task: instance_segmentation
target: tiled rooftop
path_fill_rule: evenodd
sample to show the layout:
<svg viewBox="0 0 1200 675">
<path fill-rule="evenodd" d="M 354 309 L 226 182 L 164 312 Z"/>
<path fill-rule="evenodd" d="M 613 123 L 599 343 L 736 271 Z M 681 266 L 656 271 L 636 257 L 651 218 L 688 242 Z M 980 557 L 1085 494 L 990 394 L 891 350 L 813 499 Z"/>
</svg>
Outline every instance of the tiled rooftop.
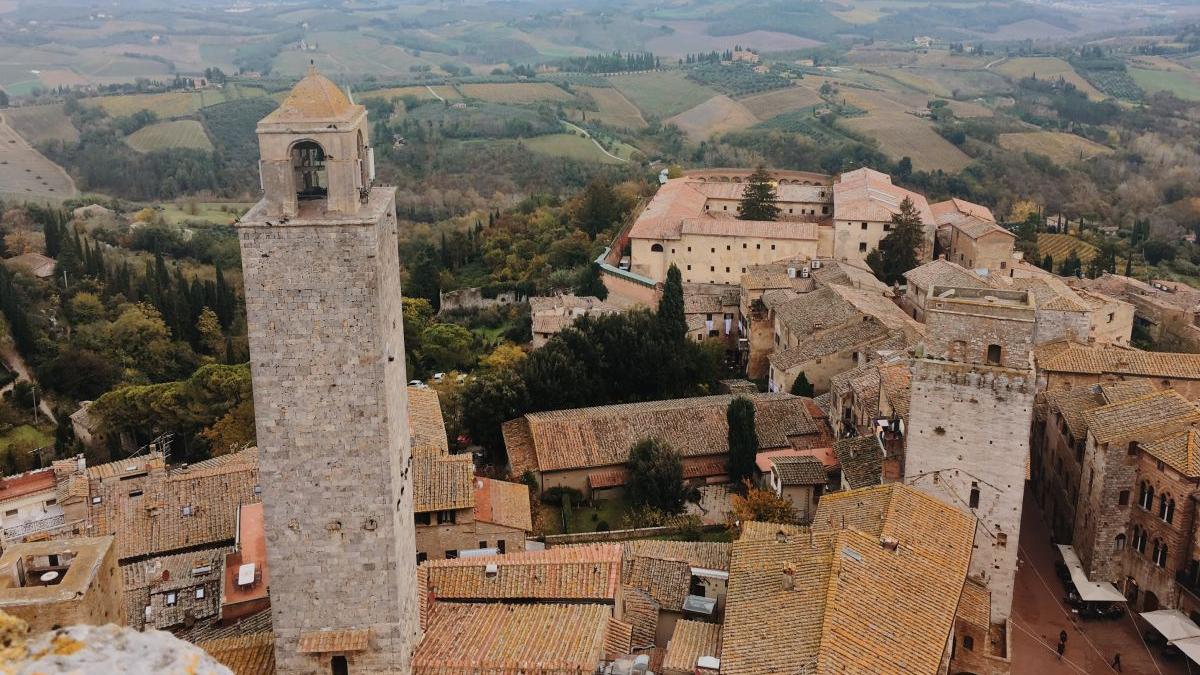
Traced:
<svg viewBox="0 0 1200 675">
<path fill-rule="evenodd" d="M 494 524 L 527 531 L 532 530 L 532 523 L 529 487 L 524 484 L 479 477 L 474 479 L 475 489 L 475 521 Z"/>
<path fill-rule="evenodd" d="M 768 357 L 771 365 L 784 371 L 790 370 L 813 360 L 848 350 L 862 351 L 884 340 L 891 333 L 887 327 L 869 317 L 864 317 L 865 320 L 827 329 L 813 335 L 807 335 L 796 347 L 773 353 Z"/>
<path fill-rule="evenodd" d="M 703 656 L 719 657 L 720 625 L 698 621 L 682 620 L 675 623 L 674 632 L 668 644 L 663 664 L 664 669 L 692 672 L 696 669 L 696 661 Z"/>
<path fill-rule="evenodd" d="M 621 543 L 624 553 L 624 560 L 631 561 L 635 556 L 683 561 L 692 567 L 717 570 L 728 571 L 731 552 L 731 544 L 722 542 L 698 542 L 659 540 L 634 540 Z"/>
<path fill-rule="evenodd" d="M 1189 429 L 1185 432 L 1169 436 L 1153 442 L 1139 446 L 1144 450 L 1188 478 L 1200 478 L 1200 452 L 1197 447 L 1197 433 L 1195 429 Z"/>
<path fill-rule="evenodd" d="M 452 455 L 434 455 L 414 452 L 412 458 L 413 506 L 415 513 L 470 508 L 475 507 L 475 492 L 473 483 L 474 469 L 473 460 L 470 454 Z"/>
<path fill-rule="evenodd" d="M 907 271 L 903 275 L 909 284 L 927 290 L 935 286 L 948 286 L 970 288 L 988 288 L 989 284 L 984 280 L 970 271 L 950 261 L 940 258 Z"/>
<path fill-rule="evenodd" d="M 1083 413 L 1085 424 L 1097 443 L 1116 443 L 1136 440 L 1144 443 L 1182 431 L 1194 424 L 1200 423 L 1200 410 L 1176 391 L 1169 390 L 1102 406 Z"/>
<path fill-rule="evenodd" d="M 935 224 L 934 216 L 924 196 L 892 184 L 889 176 L 868 168 L 861 168 L 842 174 L 834 186 L 835 202 L 835 217 L 839 220 L 880 222 L 889 220 L 893 214 L 899 213 L 900 205 L 905 198 L 911 199 L 921 217 L 922 222 L 931 226 Z"/>
<path fill-rule="evenodd" d="M 646 592 L 664 610 L 680 611 L 689 589 L 691 577 L 690 565 L 684 561 L 638 556 L 634 556 L 627 565 L 623 563 L 623 583 Z"/>
<path fill-rule="evenodd" d="M 1036 347 L 1034 351 L 1036 365 L 1039 371 L 1043 371 L 1098 375 L 1105 374 L 1191 379 L 1200 379 L 1200 354 L 1153 352 L 1097 346 L 1081 345 L 1077 343 L 1059 342 Z"/>
<path fill-rule="evenodd" d="M 214 639 L 197 644 L 216 660 L 230 669 L 234 675 L 273 675 L 275 671 L 274 648 L 274 636 L 272 632 L 266 631 L 248 635 Z"/>
<path fill-rule="evenodd" d="M 413 675 L 438 675 L 490 673 L 591 673 L 604 656 L 608 645 L 612 607 L 595 604 L 540 604 L 524 605 L 502 604 L 439 604 L 433 613 L 427 630 L 413 657 L 412 668 Z"/>
<path fill-rule="evenodd" d="M 834 445 L 843 476 L 851 490 L 879 485 L 882 480 L 882 469 L 883 451 L 878 441 L 874 435 L 837 440 Z"/>
<path fill-rule="evenodd" d="M 412 439 L 412 449 L 417 450 L 434 450 L 448 455 L 449 449 L 442 412 L 440 407 L 439 396 L 436 390 L 408 387 L 408 414 Z"/>
<path fill-rule="evenodd" d="M 786 486 L 803 485 L 825 485 L 828 480 L 824 467 L 819 459 L 809 456 L 783 456 L 771 458 L 774 471 L 779 477 L 781 483 Z"/>
<path fill-rule="evenodd" d="M 722 395 L 535 413 L 504 424 L 504 436 L 514 474 L 528 470 L 542 471 L 623 465 L 632 446 L 642 438 L 653 437 L 666 441 L 684 458 L 721 454 L 728 451 L 726 410 L 734 396 Z M 754 394 L 746 396 L 755 404 L 757 433 L 762 448 L 788 447 L 790 438 L 820 433 L 818 425 L 813 421 L 802 398 L 784 394 Z"/>
</svg>

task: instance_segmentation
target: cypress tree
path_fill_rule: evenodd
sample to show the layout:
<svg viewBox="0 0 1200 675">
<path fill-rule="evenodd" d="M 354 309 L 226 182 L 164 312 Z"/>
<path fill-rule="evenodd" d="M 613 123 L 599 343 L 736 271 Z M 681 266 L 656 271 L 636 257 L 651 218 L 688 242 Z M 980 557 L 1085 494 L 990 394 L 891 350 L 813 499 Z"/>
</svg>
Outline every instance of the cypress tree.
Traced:
<svg viewBox="0 0 1200 675">
<path fill-rule="evenodd" d="M 681 274 L 676 265 L 672 264 L 668 270 L 657 312 L 657 321 L 664 333 L 670 340 L 678 342 L 686 340 L 687 326 L 685 315 Z"/>
<path fill-rule="evenodd" d="M 755 424 L 755 408 L 750 400 L 739 395 L 731 401 L 727 408 L 728 440 L 729 453 L 728 460 L 729 475 L 735 484 L 753 476 L 756 456 L 759 448 Z"/>
<path fill-rule="evenodd" d="M 924 237 L 923 226 L 920 214 L 911 200 L 907 197 L 901 202 L 899 211 L 891 217 L 892 231 L 880 241 L 878 251 L 868 256 L 867 262 L 876 276 L 886 283 L 891 284 L 901 281 L 904 273 L 916 267 L 918 263 L 918 250 Z"/>
<path fill-rule="evenodd" d="M 805 373 L 802 371 L 793 383 L 790 392 L 793 395 L 811 398 L 815 392 L 813 386 L 809 381 Z"/>
</svg>

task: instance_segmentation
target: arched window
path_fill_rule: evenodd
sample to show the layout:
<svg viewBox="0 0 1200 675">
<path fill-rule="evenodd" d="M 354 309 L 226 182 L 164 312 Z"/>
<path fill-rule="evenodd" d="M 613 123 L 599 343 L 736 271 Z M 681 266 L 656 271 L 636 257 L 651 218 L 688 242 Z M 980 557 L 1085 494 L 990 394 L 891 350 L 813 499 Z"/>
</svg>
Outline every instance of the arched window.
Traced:
<svg viewBox="0 0 1200 675">
<path fill-rule="evenodd" d="M 1164 520 L 1168 523 L 1172 523 L 1175 507 L 1175 500 L 1172 498 L 1168 498 L 1166 507 L 1165 511 Z"/>
<path fill-rule="evenodd" d="M 1001 349 L 1000 345 L 994 344 L 990 344 L 987 348 L 987 365 L 1000 365 L 1001 359 Z"/>
<path fill-rule="evenodd" d="M 1154 489 L 1148 482 L 1144 481 L 1140 484 L 1139 506 L 1148 511 L 1153 508 Z"/>
<path fill-rule="evenodd" d="M 1156 566 L 1162 568 L 1166 568 L 1167 556 L 1167 552 L 1168 548 L 1165 542 L 1161 542 L 1160 540 L 1155 540 L 1153 560 Z"/>
<path fill-rule="evenodd" d="M 1159 494 L 1159 500 L 1158 517 L 1163 520 L 1167 519 L 1166 518 L 1167 498 L 1167 494 Z"/>
<path fill-rule="evenodd" d="M 1146 547 L 1146 531 L 1135 525 L 1133 529 L 1133 533 L 1132 548 L 1140 554 L 1144 554 Z"/>
<path fill-rule="evenodd" d="M 348 675 L 349 672 L 347 658 L 343 655 L 336 655 L 331 658 L 331 671 L 332 675 Z"/>
<path fill-rule="evenodd" d="M 663 248 L 662 244 L 660 244 L 656 243 L 651 246 L 651 251 L 654 252 L 663 252 Z"/>
<path fill-rule="evenodd" d="M 325 154 L 323 148 L 316 142 L 307 140 L 296 143 L 293 147 L 291 152 L 294 181 L 298 199 L 318 199 L 326 197 L 328 190 L 325 163 Z"/>
<path fill-rule="evenodd" d="M 1124 549 L 1126 542 L 1126 538 L 1125 534 L 1121 533 L 1116 536 L 1115 541 L 1115 549 L 1118 553 Z"/>
<path fill-rule="evenodd" d="M 1156 564 L 1159 557 L 1161 543 L 1159 539 L 1155 539 L 1153 542 L 1152 554 L 1151 557 L 1152 561 Z"/>
</svg>

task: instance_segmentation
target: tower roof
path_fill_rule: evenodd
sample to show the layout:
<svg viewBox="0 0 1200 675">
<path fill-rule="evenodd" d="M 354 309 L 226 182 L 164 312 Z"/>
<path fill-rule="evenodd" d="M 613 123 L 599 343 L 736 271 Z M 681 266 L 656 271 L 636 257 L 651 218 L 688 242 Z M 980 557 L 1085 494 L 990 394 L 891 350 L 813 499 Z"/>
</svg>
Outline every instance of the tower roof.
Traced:
<svg viewBox="0 0 1200 675">
<path fill-rule="evenodd" d="M 351 116 L 358 108 L 338 86 L 329 79 L 316 71 L 315 67 L 310 65 L 307 74 L 295 86 L 277 109 L 261 121 L 268 123 L 278 122 L 320 121 L 345 119 Z"/>
</svg>

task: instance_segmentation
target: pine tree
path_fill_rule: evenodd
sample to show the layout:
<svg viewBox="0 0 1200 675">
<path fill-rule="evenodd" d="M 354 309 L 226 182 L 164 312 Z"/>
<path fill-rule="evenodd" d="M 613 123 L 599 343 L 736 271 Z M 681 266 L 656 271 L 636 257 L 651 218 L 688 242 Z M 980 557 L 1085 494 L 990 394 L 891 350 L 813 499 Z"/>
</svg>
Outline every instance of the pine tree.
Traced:
<svg viewBox="0 0 1200 675">
<path fill-rule="evenodd" d="M 1040 267 L 1046 271 L 1053 272 L 1054 268 L 1054 260 L 1052 254 L 1047 253 L 1042 260 Z"/>
<path fill-rule="evenodd" d="M 687 327 L 683 297 L 681 274 L 677 266 L 673 264 L 668 269 L 657 311 L 657 320 L 660 327 L 668 338 L 673 341 L 682 341 L 686 339 Z"/>
<path fill-rule="evenodd" d="M 792 395 L 812 398 L 814 393 L 814 388 L 807 378 L 806 373 L 801 372 L 793 383 L 790 392 Z"/>
<path fill-rule="evenodd" d="M 886 283 L 893 284 L 901 281 L 904 273 L 916 267 L 918 263 L 917 255 L 924 236 L 923 225 L 920 214 L 911 200 L 907 197 L 901 202 L 899 212 L 894 214 L 891 219 L 892 231 L 880 241 L 878 255 L 869 255 L 867 261 L 875 275 Z"/>
<path fill-rule="evenodd" d="M 778 219 L 780 212 L 778 205 L 778 197 L 772 177 L 761 165 L 755 172 L 750 175 L 739 206 L 738 218 L 744 220 L 774 221 Z"/>
<path fill-rule="evenodd" d="M 753 403 L 745 397 L 739 396 L 731 401 L 727 408 L 728 442 L 729 453 L 728 460 L 728 472 L 733 482 L 738 483 L 753 476 L 755 467 L 755 460 L 759 447 L 755 423 L 755 409 Z"/>
</svg>

